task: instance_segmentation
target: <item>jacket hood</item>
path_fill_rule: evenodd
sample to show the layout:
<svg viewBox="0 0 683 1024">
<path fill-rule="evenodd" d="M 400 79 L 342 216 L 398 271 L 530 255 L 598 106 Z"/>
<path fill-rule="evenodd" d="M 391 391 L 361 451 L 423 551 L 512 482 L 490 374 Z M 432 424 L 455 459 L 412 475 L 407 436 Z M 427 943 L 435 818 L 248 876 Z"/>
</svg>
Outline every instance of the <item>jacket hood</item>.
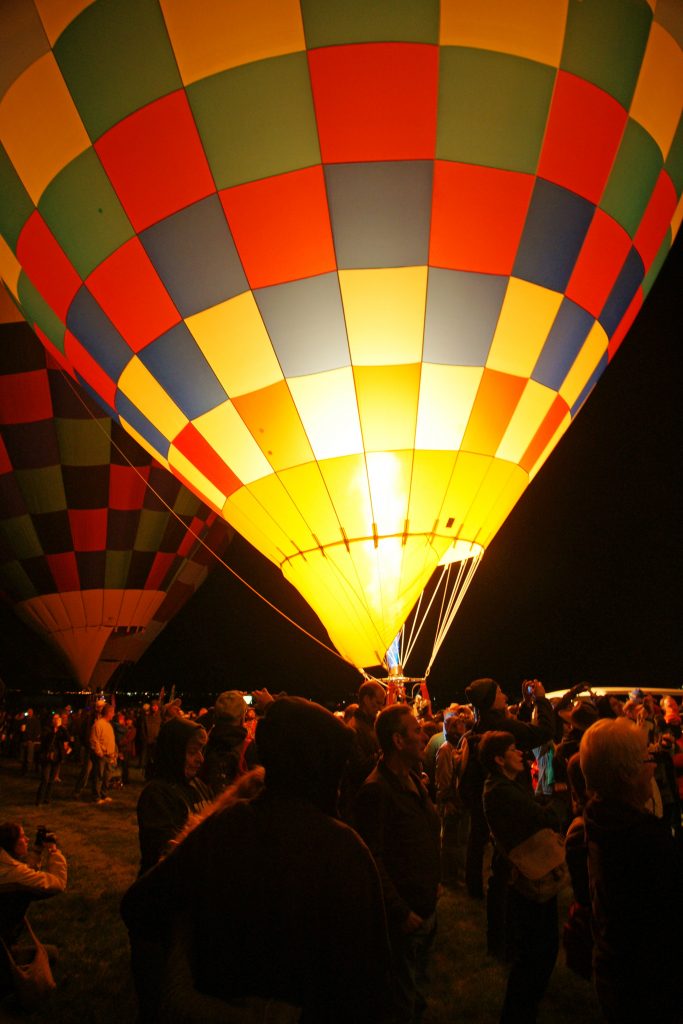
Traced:
<svg viewBox="0 0 683 1024">
<path fill-rule="evenodd" d="M 259 758 L 266 771 L 265 787 L 267 792 L 276 792 L 309 800 L 326 813 L 335 814 L 338 787 L 352 741 L 352 732 L 328 711 L 319 705 L 296 697 L 283 697 L 276 700 L 269 706 L 257 729 L 256 740 Z"/>
<path fill-rule="evenodd" d="M 173 718 L 162 724 L 159 732 L 155 752 L 153 777 L 167 781 L 185 783 L 185 761 L 187 746 L 191 738 L 200 733 L 206 734 L 202 726 L 187 719 Z"/>
</svg>

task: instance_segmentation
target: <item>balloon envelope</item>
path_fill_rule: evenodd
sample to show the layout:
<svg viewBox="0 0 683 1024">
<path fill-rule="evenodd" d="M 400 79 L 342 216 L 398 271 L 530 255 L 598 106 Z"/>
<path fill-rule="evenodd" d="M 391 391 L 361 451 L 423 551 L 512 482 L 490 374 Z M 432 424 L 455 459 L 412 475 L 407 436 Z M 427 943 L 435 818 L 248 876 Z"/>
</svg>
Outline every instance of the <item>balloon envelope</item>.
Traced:
<svg viewBox="0 0 683 1024">
<path fill-rule="evenodd" d="M 433 570 L 455 541 L 464 552 L 484 549 L 573 419 L 623 339 L 672 242 L 683 178 L 681 23 L 672 4 L 607 0 L 469 0 L 310 0 L 97 2 L 14 4 L 15 35 L 3 55 L 9 87 L 0 106 L 4 159 L 2 170 L 3 277 L 46 344 L 58 350 L 113 417 L 278 566 L 317 611 L 341 653 L 359 667 L 379 663 Z"/>
<path fill-rule="evenodd" d="M 81 686 L 102 689 L 119 666 L 136 660 L 205 579 L 211 557 L 194 534 L 218 551 L 226 545 L 228 527 L 144 451 L 91 401 L 79 399 L 47 353 L 26 323 L 4 323 L 0 329 L 0 593 L 13 604 L 17 614 L 61 652 Z M 169 504 L 179 518 L 170 513 L 160 498 Z"/>
</svg>

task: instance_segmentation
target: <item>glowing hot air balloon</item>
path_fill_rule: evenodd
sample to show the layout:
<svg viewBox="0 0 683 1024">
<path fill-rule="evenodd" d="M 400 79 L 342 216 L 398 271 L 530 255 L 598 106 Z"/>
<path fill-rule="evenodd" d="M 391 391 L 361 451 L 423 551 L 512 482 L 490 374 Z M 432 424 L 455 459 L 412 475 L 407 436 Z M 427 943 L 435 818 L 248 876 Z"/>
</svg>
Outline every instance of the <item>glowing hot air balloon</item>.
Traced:
<svg viewBox="0 0 683 1024">
<path fill-rule="evenodd" d="M 136 661 L 205 578 L 212 556 L 196 537 L 205 541 L 210 549 L 224 549 L 229 527 L 148 456 L 127 434 L 91 402 L 78 396 L 78 384 L 71 387 L 26 323 L 4 322 L 0 330 L 0 591 L 26 623 L 48 639 L 66 661 L 81 686 L 101 690 L 121 665 Z"/>
<path fill-rule="evenodd" d="M 58 350 L 116 420 L 278 566 L 317 611 L 341 654 L 360 667 L 379 663 L 442 556 L 466 558 L 483 551 L 568 426 L 619 345 L 668 250 L 679 221 L 683 171 L 681 18 L 676 4 L 643 0 L 243 0 L 73 0 L 64 4 L 25 0 L 10 6 L 2 59 L 7 87 L 1 103 L 3 277 L 46 344 Z"/>
</svg>

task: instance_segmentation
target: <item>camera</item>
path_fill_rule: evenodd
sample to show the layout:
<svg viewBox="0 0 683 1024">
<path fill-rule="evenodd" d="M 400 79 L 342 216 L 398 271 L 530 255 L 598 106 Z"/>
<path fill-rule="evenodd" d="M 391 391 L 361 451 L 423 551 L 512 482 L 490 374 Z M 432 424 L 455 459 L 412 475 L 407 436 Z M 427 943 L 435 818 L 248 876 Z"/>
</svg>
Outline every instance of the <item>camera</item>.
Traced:
<svg viewBox="0 0 683 1024">
<path fill-rule="evenodd" d="M 523 688 L 524 696 L 534 696 L 534 682 L 525 682 Z"/>
<path fill-rule="evenodd" d="M 37 829 L 34 845 L 36 849 L 40 850 L 47 844 L 57 844 L 57 838 L 56 834 L 43 825 L 39 825 Z"/>
</svg>

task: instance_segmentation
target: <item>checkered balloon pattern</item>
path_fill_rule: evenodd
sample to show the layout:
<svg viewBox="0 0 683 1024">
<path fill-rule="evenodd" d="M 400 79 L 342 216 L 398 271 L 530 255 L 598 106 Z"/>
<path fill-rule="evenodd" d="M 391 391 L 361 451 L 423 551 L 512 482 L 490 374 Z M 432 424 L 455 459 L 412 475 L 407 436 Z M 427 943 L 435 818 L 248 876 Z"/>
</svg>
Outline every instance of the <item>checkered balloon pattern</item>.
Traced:
<svg viewBox="0 0 683 1024">
<path fill-rule="evenodd" d="M 632 0 L 255 0 L 64 0 L 17 1 L 2 63 L 6 91 L 0 104 L 2 276 L 49 351 L 134 438 L 277 565 L 316 610 L 341 653 L 357 666 L 377 665 L 441 558 L 482 552 L 565 431 L 623 340 L 671 245 L 680 220 L 683 165 L 681 18 L 675 4 Z"/>
<path fill-rule="evenodd" d="M 78 384 L 71 384 L 25 322 L 10 322 L 0 325 L 0 592 L 25 622 L 47 638 L 66 661 L 81 686 L 101 689 L 121 663 L 135 662 L 207 576 L 213 551 L 222 552 L 230 527 L 162 467 L 92 401 L 80 396 Z"/>
</svg>

